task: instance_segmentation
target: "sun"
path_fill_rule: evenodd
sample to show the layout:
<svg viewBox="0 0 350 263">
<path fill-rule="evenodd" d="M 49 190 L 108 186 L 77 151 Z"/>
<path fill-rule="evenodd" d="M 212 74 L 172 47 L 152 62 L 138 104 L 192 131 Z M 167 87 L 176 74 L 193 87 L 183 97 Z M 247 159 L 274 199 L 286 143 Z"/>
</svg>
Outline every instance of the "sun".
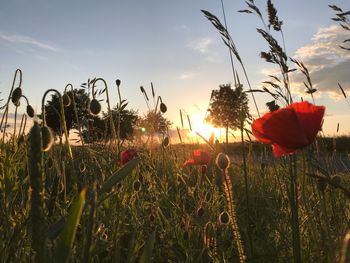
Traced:
<svg viewBox="0 0 350 263">
<path fill-rule="evenodd" d="M 220 133 L 219 129 L 214 127 L 210 124 L 205 122 L 203 116 L 199 115 L 195 115 L 191 117 L 192 132 L 192 136 L 196 137 L 198 136 L 197 133 L 198 133 L 206 139 L 208 140 L 211 134 L 214 132 L 214 137 L 217 138 L 218 138 Z"/>
</svg>

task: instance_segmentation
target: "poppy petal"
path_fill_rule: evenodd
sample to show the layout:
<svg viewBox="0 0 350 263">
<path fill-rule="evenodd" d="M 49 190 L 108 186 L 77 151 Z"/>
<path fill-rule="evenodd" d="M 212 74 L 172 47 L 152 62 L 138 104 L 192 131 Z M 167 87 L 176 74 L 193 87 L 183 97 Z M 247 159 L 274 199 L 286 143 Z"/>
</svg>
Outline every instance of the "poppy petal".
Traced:
<svg viewBox="0 0 350 263">
<path fill-rule="evenodd" d="M 273 154 L 275 157 L 280 157 L 290 154 L 294 153 L 297 150 L 295 149 L 291 149 L 285 148 L 281 146 L 276 144 L 272 144 L 272 148 Z"/>
<path fill-rule="evenodd" d="M 325 107 L 323 106 L 316 106 L 306 101 L 292 104 L 288 107 L 295 109 L 294 110 L 296 113 L 299 120 L 299 122 L 305 133 L 308 140 L 308 144 L 311 144 L 314 140 L 316 138 L 317 134 L 321 127 L 322 120 L 325 112 Z"/>
<path fill-rule="evenodd" d="M 187 159 L 183 165 L 183 167 L 186 167 L 191 165 L 195 165 L 196 164 L 194 159 L 188 159 L 188 161 Z"/>
<path fill-rule="evenodd" d="M 274 143 L 284 148 L 293 149 L 297 149 L 302 147 L 308 145 L 308 140 L 302 128 L 299 123 L 298 118 L 293 108 L 284 108 L 273 112 L 266 114 L 261 118 L 255 120 L 252 126 L 253 133 L 260 142 L 267 143 Z"/>
</svg>

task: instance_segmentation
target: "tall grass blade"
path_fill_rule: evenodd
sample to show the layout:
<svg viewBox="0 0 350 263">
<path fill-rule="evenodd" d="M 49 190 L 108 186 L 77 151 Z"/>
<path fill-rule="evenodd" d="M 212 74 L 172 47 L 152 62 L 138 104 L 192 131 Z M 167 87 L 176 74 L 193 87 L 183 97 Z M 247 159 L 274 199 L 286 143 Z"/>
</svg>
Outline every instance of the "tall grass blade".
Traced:
<svg viewBox="0 0 350 263">
<path fill-rule="evenodd" d="M 56 250 L 56 254 L 57 262 L 67 262 L 71 253 L 72 248 L 74 241 L 76 232 L 80 219 L 85 202 L 86 188 L 82 190 L 70 209 L 68 219 L 62 232 L 59 239 Z"/>
</svg>

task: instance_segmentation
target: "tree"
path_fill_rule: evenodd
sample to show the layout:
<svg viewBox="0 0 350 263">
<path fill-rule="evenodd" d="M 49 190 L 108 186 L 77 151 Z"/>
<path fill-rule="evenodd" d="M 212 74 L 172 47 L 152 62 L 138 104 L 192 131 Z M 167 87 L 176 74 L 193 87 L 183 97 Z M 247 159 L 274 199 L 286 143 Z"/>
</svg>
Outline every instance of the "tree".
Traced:
<svg viewBox="0 0 350 263">
<path fill-rule="evenodd" d="M 132 139 L 134 134 L 134 129 L 136 125 L 138 119 L 138 115 L 136 111 L 132 110 L 126 110 L 122 103 L 120 114 L 120 129 L 118 134 L 118 121 L 119 110 L 118 106 L 112 109 L 111 111 L 115 128 L 121 142 Z M 110 126 L 110 121 L 108 113 L 103 113 L 102 118 L 98 116 L 94 116 L 90 118 L 90 123 L 89 130 L 86 128 L 83 132 L 83 137 L 85 142 L 107 141 L 112 138 L 112 132 Z"/>
<path fill-rule="evenodd" d="M 243 124 L 246 118 L 249 117 L 249 111 L 247 94 L 243 90 L 242 85 L 238 85 L 235 89 L 232 89 L 230 84 L 223 84 L 225 85 L 220 85 L 218 90 L 213 90 L 212 92 L 210 104 L 208 110 L 209 114 L 206 118 L 206 121 L 210 123 L 215 127 L 224 127 L 226 130 L 226 144 L 228 144 L 228 133 L 229 129 L 235 130 L 241 128 L 243 128 Z"/>
<path fill-rule="evenodd" d="M 51 99 L 47 101 L 45 106 L 46 118 L 47 125 L 52 129 L 55 135 L 62 136 L 63 130 L 61 126 L 60 118 L 61 107 L 58 94 L 54 93 L 51 97 Z M 87 104 L 89 100 L 88 93 L 83 89 L 74 89 L 74 98 L 78 116 L 81 125 L 87 122 L 88 116 L 89 114 L 87 110 Z M 75 117 L 74 109 L 72 101 L 73 97 L 73 92 L 68 90 L 67 94 L 70 98 L 71 103 L 68 107 L 64 107 L 65 118 L 66 122 L 66 126 L 68 133 L 70 129 L 74 128 L 77 129 L 78 127 L 77 121 Z"/>
</svg>

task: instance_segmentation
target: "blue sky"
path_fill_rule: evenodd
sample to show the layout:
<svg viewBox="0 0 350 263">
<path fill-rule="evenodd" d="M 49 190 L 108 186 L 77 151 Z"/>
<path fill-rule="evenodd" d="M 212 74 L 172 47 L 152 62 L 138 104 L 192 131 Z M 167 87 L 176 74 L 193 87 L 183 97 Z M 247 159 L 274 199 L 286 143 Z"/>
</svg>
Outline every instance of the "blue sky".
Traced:
<svg viewBox="0 0 350 263">
<path fill-rule="evenodd" d="M 8 94 L 16 67 L 23 69 L 23 90 L 35 108 L 39 111 L 42 94 L 50 87 L 62 91 L 67 83 L 72 83 L 77 89 L 81 83 L 94 76 L 106 78 L 113 103 L 116 99 L 115 78 L 122 79 L 121 95 L 129 101 L 130 108 L 138 109 L 141 115 L 147 109 L 139 88 L 142 84 L 149 92 L 152 81 L 158 95 L 161 95 L 169 110 L 166 116 L 176 124 L 179 120 L 178 112 L 181 108 L 194 115 L 204 114 L 207 106 L 211 91 L 221 84 L 232 82 L 232 77 L 228 51 L 215 30 L 199 10 L 204 9 L 223 19 L 220 0 L 137 0 L 120 1 L 103 0 L 99 1 L 85 0 L 66 1 L 32 0 L 0 1 L 0 97 L 4 98 Z M 340 122 L 341 132 L 347 134 L 350 129 L 349 119 L 350 108 L 338 95 L 337 85 L 339 81 L 350 93 L 350 78 L 347 73 L 350 67 L 350 52 L 345 53 L 335 46 L 345 34 L 330 18 L 334 15 L 328 4 L 335 4 L 346 10 L 350 10 L 350 1 L 346 0 L 328 1 L 276 0 L 272 1 L 278 9 L 278 15 L 284 22 L 283 26 L 288 56 L 301 58 L 310 69 L 313 82 L 320 91 L 315 103 L 327 105 L 327 116 L 325 122 L 325 133 L 333 133 L 336 128 L 336 122 Z M 259 52 L 267 50 L 267 45 L 257 33 L 256 28 L 262 26 L 257 16 L 238 13 L 237 11 L 246 7 L 244 1 L 226 1 L 225 4 L 228 27 L 246 67 L 253 88 L 258 88 L 273 68 L 259 58 Z M 296 75 L 292 86 L 297 98 L 300 91 L 300 76 Z M 259 107 L 263 113 L 265 107 L 266 97 L 258 97 Z M 263 13 L 266 9 L 266 0 L 255 2 Z M 242 72 L 239 70 L 244 85 Z"/>
</svg>

